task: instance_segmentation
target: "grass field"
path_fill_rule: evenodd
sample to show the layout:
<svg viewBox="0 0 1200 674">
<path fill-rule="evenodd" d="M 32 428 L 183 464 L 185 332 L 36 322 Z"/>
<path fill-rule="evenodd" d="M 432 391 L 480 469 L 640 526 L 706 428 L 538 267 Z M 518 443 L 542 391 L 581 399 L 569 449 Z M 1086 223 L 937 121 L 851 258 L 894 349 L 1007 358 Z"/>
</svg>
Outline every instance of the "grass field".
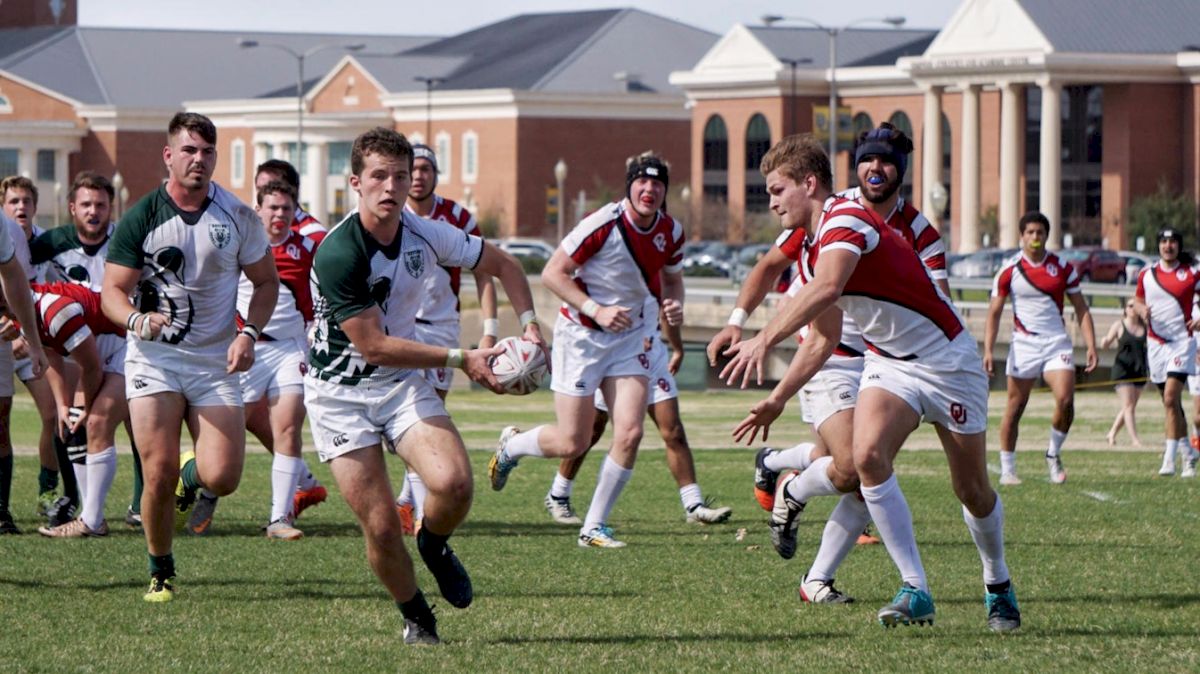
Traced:
<svg viewBox="0 0 1200 674">
<path fill-rule="evenodd" d="M 1103 441 L 1116 401 L 1110 392 L 1083 394 L 1065 458 L 1070 478 L 1064 487 L 1047 484 L 1041 454 L 1050 410 L 1044 394 L 1031 403 L 1019 461 L 1025 484 L 1004 490 L 1009 555 L 1025 624 L 1015 635 L 993 635 L 985 627 L 979 560 L 950 489 L 943 457 L 934 451 L 907 451 L 898 462 L 938 609 L 936 626 L 883 631 L 873 617 L 899 584 L 883 546 L 860 548 L 847 560 L 837 584 L 859 602 L 832 608 L 800 604 L 796 582 L 809 564 L 833 499 L 812 502 L 804 515 L 797 558 L 786 563 L 774 553 L 750 491 L 751 451 L 730 448 L 726 434 L 757 394 L 685 394 L 683 408 L 705 493 L 736 509 L 730 524 L 708 527 L 687 525 L 656 438 L 610 520 L 629 548 L 612 551 L 578 549 L 575 528 L 553 525 L 540 506 L 555 467 L 550 461 L 525 460 L 500 495 L 486 487 L 486 462 L 499 427 L 509 422 L 528 426 L 548 419 L 549 396 L 502 400 L 480 392 L 454 392 L 450 406 L 472 452 L 478 490 L 471 516 L 452 541 L 475 581 L 476 602 L 463 612 L 448 606 L 423 568 L 418 573 L 438 613 L 444 647 L 422 650 L 402 646 L 400 616 L 366 566 L 359 531 L 322 465 L 314 468 L 331 489 L 331 499 L 298 522 L 309 536 L 297 543 L 269 542 L 258 534 L 269 503 L 269 456 L 251 454 L 240 491 L 222 501 L 211 537 L 178 539 L 179 596 L 171 605 L 145 605 L 146 557 L 142 534 L 118 524 L 129 495 L 130 467 L 124 455 L 108 510 L 114 533 L 104 540 L 52 541 L 32 534 L 36 458 L 18 456 L 14 511 L 27 535 L 0 538 L 0 671 L 660 671 L 1195 671 L 1200 668 L 1197 509 L 1197 482 L 1156 477 L 1157 451 L 1110 451 Z M 1143 439 L 1156 439 L 1162 416 L 1149 397 L 1141 412 Z M 575 495 L 577 507 L 586 507 L 599 457 L 586 464 Z M 803 433 L 794 419 L 776 430 L 775 443 L 796 439 Z M 909 445 L 916 450 L 933 448 L 934 433 L 923 427 Z M 19 404 L 15 430 L 34 421 Z M 993 395 L 993 416 L 1003 399 Z"/>
</svg>

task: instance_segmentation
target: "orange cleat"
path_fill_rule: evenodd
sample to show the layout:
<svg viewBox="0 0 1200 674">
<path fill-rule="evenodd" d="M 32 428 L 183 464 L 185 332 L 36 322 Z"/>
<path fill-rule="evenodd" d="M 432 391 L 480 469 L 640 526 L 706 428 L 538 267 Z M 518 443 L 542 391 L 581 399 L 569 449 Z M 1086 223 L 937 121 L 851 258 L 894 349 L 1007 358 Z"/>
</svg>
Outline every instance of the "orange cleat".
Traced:
<svg viewBox="0 0 1200 674">
<path fill-rule="evenodd" d="M 293 509 L 293 519 L 298 518 L 305 509 L 315 506 L 323 502 L 327 499 L 327 491 L 325 487 L 319 484 L 308 490 L 299 490 L 294 494 Z"/>
<path fill-rule="evenodd" d="M 881 540 L 871 533 L 870 525 L 868 524 L 860 535 L 857 540 L 857 545 L 869 545 L 880 544 Z"/>
</svg>

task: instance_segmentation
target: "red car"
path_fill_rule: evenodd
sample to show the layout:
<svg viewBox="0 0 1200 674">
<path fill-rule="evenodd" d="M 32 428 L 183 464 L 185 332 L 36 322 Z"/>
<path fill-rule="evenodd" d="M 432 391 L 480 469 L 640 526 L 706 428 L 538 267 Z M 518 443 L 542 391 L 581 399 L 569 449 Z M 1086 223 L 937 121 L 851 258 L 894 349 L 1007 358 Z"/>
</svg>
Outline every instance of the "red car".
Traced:
<svg viewBox="0 0 1200 674">
<path fill-rule="evenodd" d="M 1126 284 L 1126 264 L 1122 257 L 1115 251 L 1098 247 L 1076 247 L 1058 251 L 1059 256 L 1073 265 L 1083 282 L 1110 282 L 1120 284 Z"/>
</svg>

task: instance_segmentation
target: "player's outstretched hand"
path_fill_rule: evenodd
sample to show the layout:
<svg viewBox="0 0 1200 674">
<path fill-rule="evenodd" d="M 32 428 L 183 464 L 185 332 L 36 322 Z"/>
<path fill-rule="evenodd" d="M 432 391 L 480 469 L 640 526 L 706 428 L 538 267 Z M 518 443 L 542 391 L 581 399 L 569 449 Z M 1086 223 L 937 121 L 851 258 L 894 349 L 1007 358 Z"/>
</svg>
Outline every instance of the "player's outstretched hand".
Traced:
<svg viewBox="0 0 1200 674">
<path fill-rule="evenodd" d="M 735 325 L 726 325 L 714 336 L 706 348 L 706 352 L 710 367 L 715 367 L 717 363 L 717 356 L 727 348 L 741 341 L 742 329 Z"/>
<path fill-rule="evenodd" d="M 672 350 L 670 356 L 668 364 L 668 371 L 673 376 L 677 374 L 681 366 L 684 356 L 684 351 L 682 350 Z"/>
<path fill-rule="evenodd" d="M 767 350 L 763 339 L 759 334 L 754 337 L 730 346 L 724 353 L 732 359 L 721 372 L 719 378 L 725 381 L 727 385 L 733 386 L 740 377 L 740 388 L 746 388 L 750 382 L 753 375 L 757 384 L 761 385 L 763 381 L 763 374 Z"/>
<path fill-rule="evenodd" d="M 994 376 L 994 359 L 993 354 L 989 351 L 985 351 L 983 358 L 984 372 L 990 377 Z"/>
<path fill-rule="evenodd" d="M 736 443 L 744 442 L 748 445 L 752 444 L 760 431 L 762 432 L 762 440 L 767 442 L 770 425 L 781 415 L 787 401 L 777 401 L 772 397 L 768 397 L 753 406 L 747 417 L 736 426 L 732 434 Z"/>
<path fill-rule="evenodd" d="M 1085 373 L 1090 373 L 1095 370 L 1098 365 L 1098 355 L 1094 349 L 1088 349 L 1086 359 Z"/>
<path fill-rule="evenodd" d="M 494 347 L 486 349 L 482 348 L 464 350 L 462 369 L 472 381 L 496 393 L 501 394 L 506 393 L 491 370 L 491 360 L 504 351 L 503 347 Z"/>
<path fill-rule="evenodd" d="M 594 320 L 608 332 L 619 333 L 632 327 L 632 319 L 629 308 L 618 305 L 608 305 L 600 307 L 595 316 Z"/>
<path fill-rule="evenodd" d="M 526 325 L 522 339 L 537 344 L 542 351 L 547 365 L 547 369 L 551 370 L 551 355 L 550 350 L 541 332 L 540 325 L 537 321 L 532 321 Z"/>
</svg>

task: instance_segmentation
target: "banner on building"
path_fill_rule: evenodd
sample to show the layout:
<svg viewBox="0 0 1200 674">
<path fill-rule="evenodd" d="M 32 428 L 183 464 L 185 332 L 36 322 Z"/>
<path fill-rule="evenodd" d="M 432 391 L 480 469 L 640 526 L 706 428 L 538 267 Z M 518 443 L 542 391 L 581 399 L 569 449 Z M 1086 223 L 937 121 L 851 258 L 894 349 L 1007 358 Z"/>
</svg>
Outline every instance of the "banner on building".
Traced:
<svg viewBox="0 0 1200 674">
<path fill-rule="evenodd" d="M 837 146 L 839 151 L 847 151 L 852 150 L 855 142 L 852 110 L 848 107 L 839 106 L 837 110 Z M 829 138 L 829 106 L 813 106 L 813 134 L 819 141 L 828 146 Z"/>
</svg>

